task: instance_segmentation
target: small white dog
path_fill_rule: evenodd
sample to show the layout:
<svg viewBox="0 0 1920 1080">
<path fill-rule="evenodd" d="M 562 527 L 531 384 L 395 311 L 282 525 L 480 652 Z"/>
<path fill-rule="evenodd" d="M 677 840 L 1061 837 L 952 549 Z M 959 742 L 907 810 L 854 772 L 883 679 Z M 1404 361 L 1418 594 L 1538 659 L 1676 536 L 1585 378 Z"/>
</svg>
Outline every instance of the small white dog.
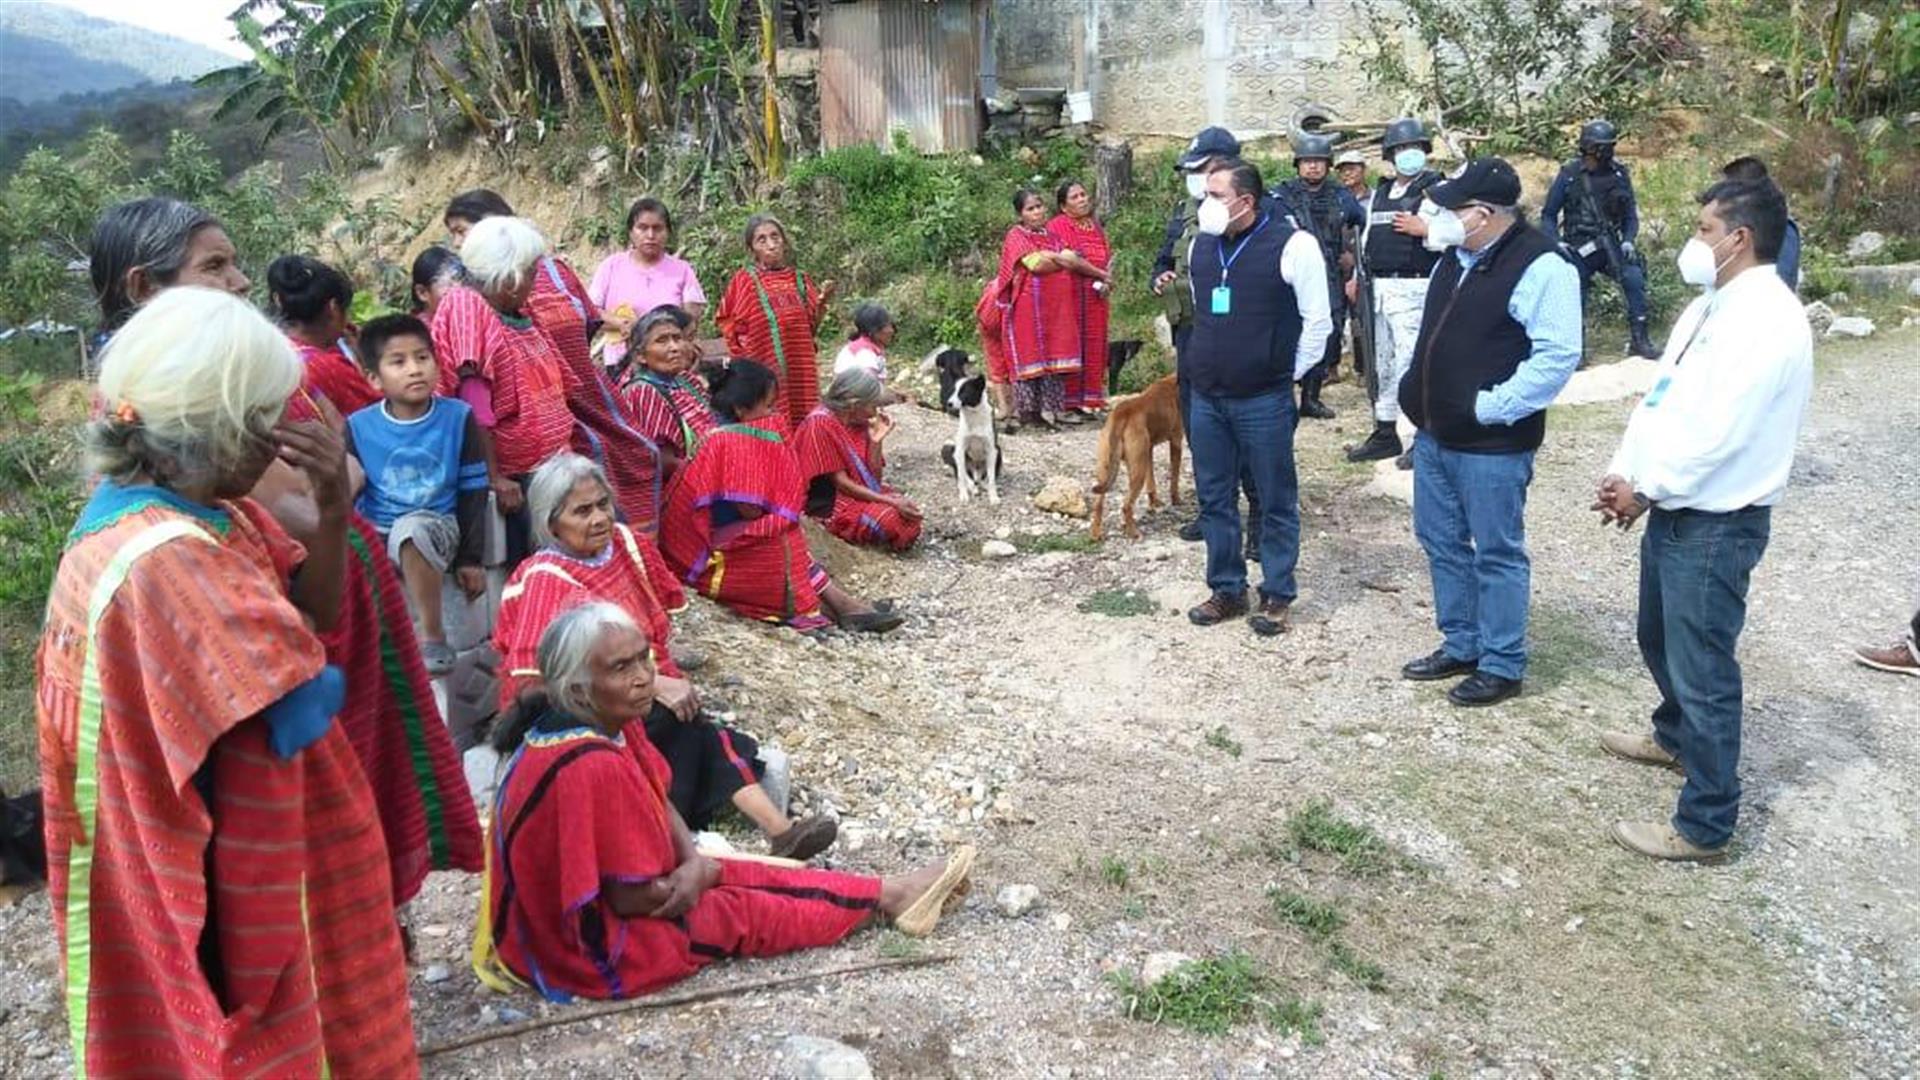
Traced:
<svg viewBox="0 0 1920 1080">
<path fill-rule="evenodd" d="M 998 474 L 1001 459 L 992 407 L 986 396 L 987 379 L 982 375 L 971 375 L 958 380 L 946 404 L 958 414 L 954 443 L 944 446 L 942 457 L 954 470 L 960 502 L 967 502 L 984 487 L 988 503 L 999 505 Z"/>
</svg>

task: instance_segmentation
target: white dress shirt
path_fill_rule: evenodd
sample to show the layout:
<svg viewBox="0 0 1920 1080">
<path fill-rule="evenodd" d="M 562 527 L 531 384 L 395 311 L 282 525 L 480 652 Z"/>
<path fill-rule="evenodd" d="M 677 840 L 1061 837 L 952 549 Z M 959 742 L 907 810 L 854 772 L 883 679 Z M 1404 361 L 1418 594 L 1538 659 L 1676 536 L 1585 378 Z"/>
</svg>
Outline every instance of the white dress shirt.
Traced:
<svg viewBox="0 0 1920 1080">
<path fill-rule="evenodd" d="M 1293 289 L 1302 321 L 1301 333 L 1297 343 L 1293 379 L 1297 382 L 1323 358 L 1332 328 L 1327 265 L 1318 240 L 1307 229 L 1297 228 L 1281 252 L 1281 276 Z"/>
<path fill-rule="evenodd" d="M 1812 387 L 1812 336 L 1801 305 L 1770 263 L 1747 268 L 1726 285 L 1692 302 L 1673 327 L 1649 391 L 1636 407 L 1608 471 L 1626 478 L 1636 491 L 1661 508 L 1721 513 L 1777 502 L 1787 486 L 1797 439 Z"/>
</svg>

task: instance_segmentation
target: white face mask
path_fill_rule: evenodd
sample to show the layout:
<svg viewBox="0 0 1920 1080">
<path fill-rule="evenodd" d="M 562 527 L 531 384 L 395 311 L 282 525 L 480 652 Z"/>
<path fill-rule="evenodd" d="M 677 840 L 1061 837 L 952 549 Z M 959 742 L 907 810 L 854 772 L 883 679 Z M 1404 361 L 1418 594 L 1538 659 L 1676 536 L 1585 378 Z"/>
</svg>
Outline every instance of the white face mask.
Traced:
<svg viewBox="0 0 1920 1080">
<path fill-rule="evenodd" d="M 1689 239 L 1678 254 L 1676 261 L 1682 280 L 1688 284 L 1708 290 L 1716 288 L 1718 273 L 1724 264 L 1716 257 L 1719 244 L 1709 245 L 1696 236 Z M 1719 243 L 1724 244 L 1726 240 L 1732 238 L 1730 234 Z"/>
<path fill-rule="evenodd" d="M 1206 178 L 1204 173 L 1190 172 L 1185 175 L 1185 186 L 1190 197 L 1197 200 L 1204 199 L 1207 193 L 1206 188 Z"/>
<path fill-rule="evenodd" d="M 1216 197 L 1209 195 L 1202 202 L 1197 213 L 1198 228 L 1204 233 L 1217 236 L 1224 235 L 1233 217 L 1225 203 Z"/>
</svg>

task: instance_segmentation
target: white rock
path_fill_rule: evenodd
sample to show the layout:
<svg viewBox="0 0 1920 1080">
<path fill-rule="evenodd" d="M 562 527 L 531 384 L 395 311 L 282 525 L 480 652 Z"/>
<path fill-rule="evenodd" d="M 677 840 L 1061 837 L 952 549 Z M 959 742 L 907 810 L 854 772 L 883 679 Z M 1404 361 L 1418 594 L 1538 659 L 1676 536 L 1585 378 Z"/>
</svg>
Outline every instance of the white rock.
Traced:
<svg viewBox="0 0 1920 1080">
<path fill-rule="evenodd" d="M 1002 887 L 997 893 L 995 899 L 995 907 L 1002 915 L 1012 918 L 1020 917 L 1032 910 L 1039 900 L 1040 892 L 1036 886 L 1029 884 L 1009 884 Z"/>
<path fill-rule="evenodd" d="M 1872 320 L 1859 316 L 1844 316 L 1835 319 L 1826 332 L 1827 337 L 1843 337 L 1864 338 L 1875 332 L 1875 325 Z"/>
<path fill-rule="evenodd" d="M 1010 539 L 1013 534 L 1012 526 L 1002 525 L 994 530 L 993 534 L 995 538 L 1003 540 Z"/>
<path fill-rule="evenodd" d="M 1849 261 L 1858 262 L 1872 258 L 1883 250 L 1887 243 L 1887 238 L 1881 233 L 1874 231 L 1864 231 L 1851 239 L 1847 245 L 1846 256 Z"/>
<path fill-rule="evenodd" d="M 1576 916 L 1568 921 L 1563 928 L 1565 932 L 1570 934 L 1575 933 L 1579 930 L 1584 923 L 1584 917 Z"/>
<path fill-rule="evenodd" d="M 1070 477 L 1055 475 L 1047 478 L 1042 487 L 1031 499 L 1036 509 L 1076 518 L 1085 518 L 1089 516 L 1089 508 L 1079 481 Z"/>
<path fill-rule="evenodd" d="M 1148 985 L 1153 985 L 1187 965 L 1193 963 L 1194 958 L 1187 954 L 1176 951 L 1160 951 L 1149 954 L 1146 958 L 1142 968 L 1142 980 Z"/>
<path fill-rule="evenodd" d="M 1017 548 L 1006 540 L 998 539 L 991 539 L 982 544 L 981 553 L 984 557 L 999 559 L 1014 557 L 1017 553 Z"/>
<path fill-rule="evenodd" d="M 421 975 L 422 981 L 429 984 L 437 984 L 447 982 L 451 977 L 451 971 L 448 965 L 435 962 L 424 969 Z"/>
<path fill-rule="evenodd" d="M 1836 316 L 1831 307 L 1823 301 L 1815 300 L 1805 305 L 1805 313 L 1812 332 L 1817 336 L 1824 335 L 1832 325 Z"/>
<path fill-rule="evenodd" d="M 790 1035 L 779 1045 L 779 1058 L 771 1074 L 777 1080 L 871 1080 L 873 1073 L 864 1055 L 859 1051 L 836 1040 L 804 1035 Z"/>
<path fill-rule="evenodd" d="M 1384 748 L 1388 742 L 1387 736 L 1377 732 L 1371 732 L 1362 736 L 1361 743 L 1370 748 L 1377 749 Z"/>
<path fill-rule="evenodd" d="M 1054 915 L 1051 920 L 1051 924 L 1054 930 L 1062 932 L 1068 930 L 1072 922 L 1070 914 L 1063 912 L 1059 912 Z"/>
</svg>

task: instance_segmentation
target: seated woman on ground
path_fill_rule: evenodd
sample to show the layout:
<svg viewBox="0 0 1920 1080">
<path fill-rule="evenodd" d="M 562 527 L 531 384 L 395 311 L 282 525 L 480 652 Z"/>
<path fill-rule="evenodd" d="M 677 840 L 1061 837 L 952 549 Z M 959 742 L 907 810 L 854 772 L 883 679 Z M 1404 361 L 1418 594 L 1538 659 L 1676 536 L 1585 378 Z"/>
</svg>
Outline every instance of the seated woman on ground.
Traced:
<svg viewBox="0 0 1920 1080">
<path fill-rule="evenodd" d="M 718 425 L 705 391 L 690 370 L 699 349 L 686 335 L 693 319 L 679 307 L 661 305 L 637 319 L 629 337 L 631 362 L 619 394 L 638 431 L 659 448 L 664 477 L 669 483 L 698 448 L 700 441 Z"/>
<path fill-rule="evenodd" d="M 805 860 L 830 847 L 838 831 L 834 820 L 820 816 L 793 823 L 760 785 L 765 769 L 752 738 L 704 718 L 698 693 L 676 663 L 669 646 L 672 632 L 671 614 L 685 609 L 686 596 L 649 539 L 614 520 L 611 491 L 604 473 L 590 460 L 571 453 L 552 457 L 535 472 L 529 486 L 529 504 L 538 550 L 519 566 L 504 590 L 494 640 L 502 659 L 500 701 L 503 713 L 521 696 L 541 685 L 535 650 L 545 629 L 563 612 L 591 601 L 613 602 L 646 629 L 659 670 L 653 707 L 643 718 L 646 737 L 672 768 L 669 798 L 682 818 L 697 830 L 706 827 L 729 802 L 767 835 L 773 855 Z"/>
<path fill-rule="evenodd" d="M 754 361 L 737 359 L 711 377 L 714 410 L 725 423 L 710 434 L 672 488 L 663 520 L 660 546 L 670 566 L 700 593 L 749 618 L 782 623 L 807 633 L 835 623 L 846 629 L 883 634 L 898 627 L 904 618 L 892 610 L 884 611 L 834 585 L 810 553 L 800 523 L 805 510 L 805 483 L 794 455 L 778 433 L 778 387 L 773 371 Z"/>
<path fill-rule="evenodd" d="M 808 484 L 807 513 L 822 520 L 831 534 L 852 544 L 883 546 L 902 552 L 914 544 L 921 532 L 923 514 L 913 502 L 884 482 L 885 463 L 884 442 L 894 425 L 880 408 L 889 395 L 880 377 L 868 369 L 857 367 L 836 374 L 820 405 L 796 430 L 792 445 Z"/>
<path fill-rule="evenodd" d="M 562 614 L 542 635 L 537 652 L 544 693 L 525 700 L 502 721 L 494 748 L 510 756 L 494 803 L 489 881 L 476 929 L 475 971 L 495 989 L 527 979 L 549 1000 L 629 997 L 659 990 L 726 956 L 769 956 L 836 943 L 877 916 L 888 917 L 902 933 L 923 937 L 967 891 L 975 850 L 963 847 L 945 862 L 893 879 L 700 855 L 688 828 L 667 797 L 668 767 L 649 743 L 625 730 L 654 709 L 655 672 L 646 637 L 624 610 L 594 602 Z"/>
</svg>

